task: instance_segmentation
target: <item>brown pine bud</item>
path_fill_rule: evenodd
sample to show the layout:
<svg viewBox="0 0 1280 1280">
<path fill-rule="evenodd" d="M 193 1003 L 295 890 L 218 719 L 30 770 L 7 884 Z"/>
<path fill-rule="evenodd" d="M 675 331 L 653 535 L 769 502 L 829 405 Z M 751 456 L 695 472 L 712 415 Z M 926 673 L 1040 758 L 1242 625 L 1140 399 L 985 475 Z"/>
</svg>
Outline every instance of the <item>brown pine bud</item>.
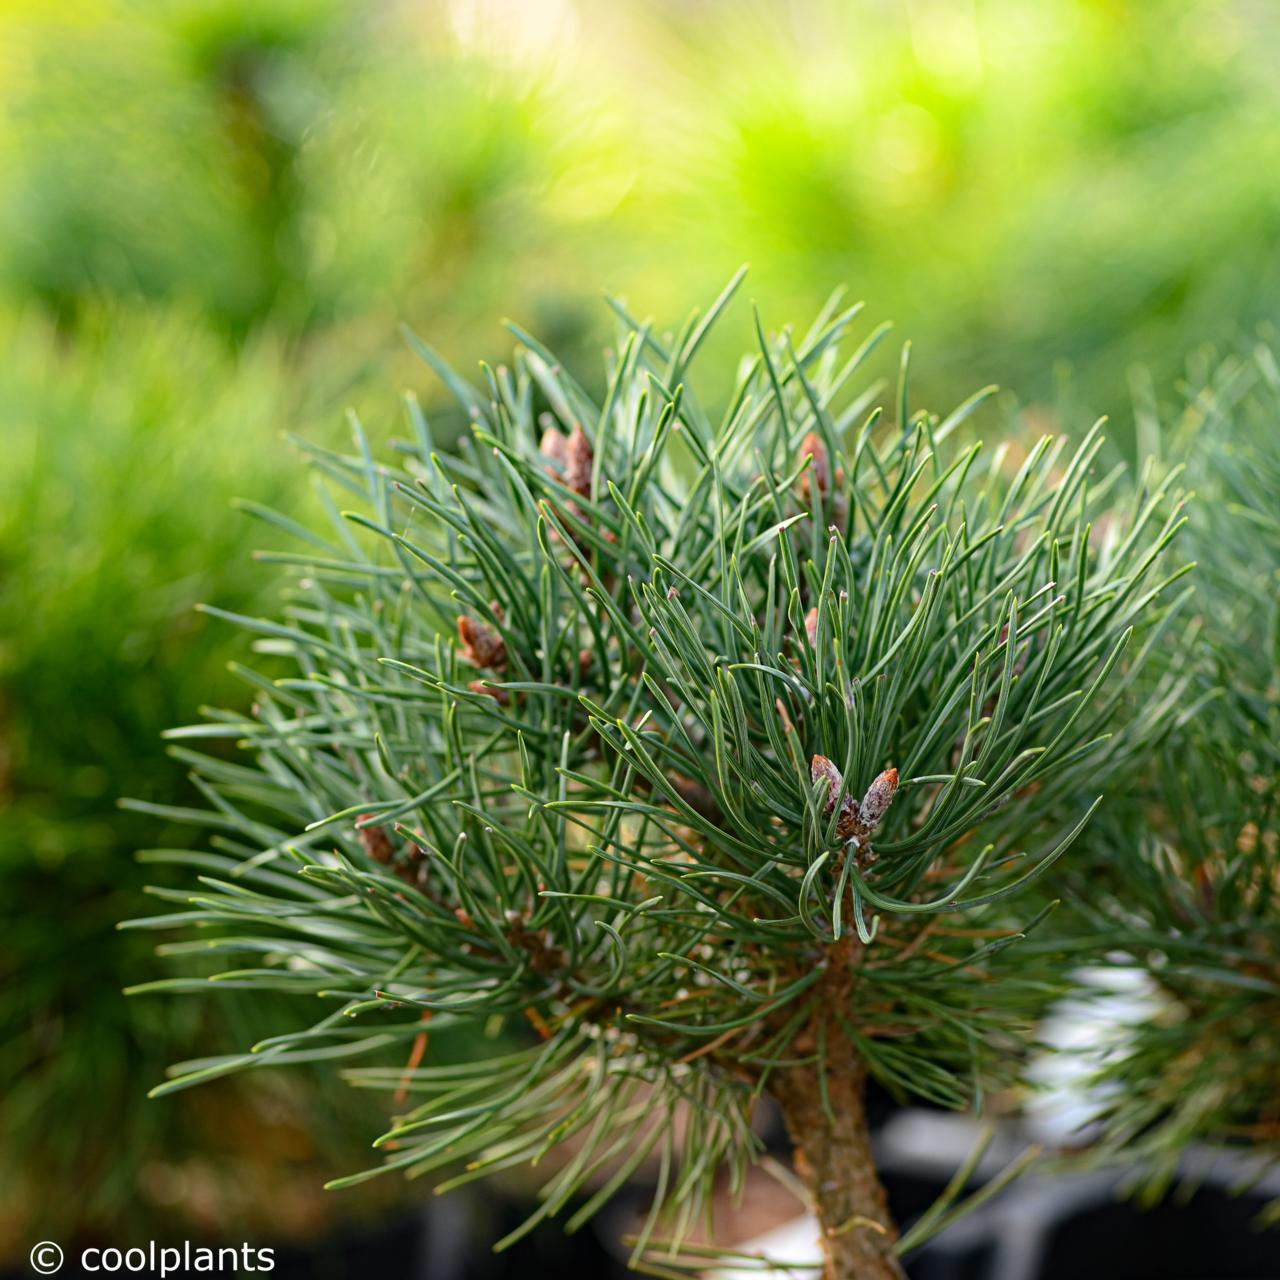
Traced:
<svg viewBox="0 0 1280 1280">
<path fill-rule="evenodd" d="M 426 850 L 411 839 L 406 841 L 393 863 L 393 869 L 398 877 L 409 886 L 426 887 L 429 879 Z"/>
<path fill-rule="evenodd" d="M 809 432 L 801 443 L 801 459 L 808 457 L 812 459 L 809 469 L 801 482 L 806 498 L 810 498 L 815 485 L 818 493 L 825 496 L 831 486 L 831 470 L 829 454 L 822 437 L 817 432 Z"/>
<path fill-rule="evenodd" d="M 469 682 L 468 687 L 472 692 L 492 697 L 498 704 L 504 707 L 510 705 L 510 695 L 506 689 L 489 685 L 483 681 L 477 680 Z"/>
<path fill-rule="evenodd" d="M 830 784 L 827 795 L 827 801 L 828 811 L 834 803 L 837 791 L 842 782 L 842 774 L 838 767 L 827 757 L 816 753 L 811 760 L 811 780 L 816 783 L 820 778 L 827 778 Z"/>
<path fill-rule="evenodd" d="M 458 618 L 458 632 L 464 646 L 464 657 L 475 666 L 500 671 L 505 669 L 507 662 L 507 653 L 505 643 L 498 631 L 486 623 L 464 615 Z"/>
<path fill-rule="evenodd" d="M 556 470 L 563 471 L 567 464 L 567 439 L 558 428 L 551 426 L 546 429 L 540 441 L 540 453 L 554 466 L 548 470 Z"/>
<path fill-rule="evenodd" d="M 564 484 L 580 496 L 586 497 L 590 496 L 594 455 L 592 446 L 581 426 L 576 426 L 566 442 L 565 453 Z"/>
<path fill-rule="evenodd" d="M 357 834 L 367 854 L 380 864 L 390 865 L 394 854 L 394 846 L 390 836 L 383 827 L 356 827 Z M 360 815 L 359 821 L 363 821 L 374 816 L 371 814 Z"/>
<path fill-rule="evenodd" d="M 868 835 L 878 826 L 891 804 L 899 785 L 899 776 L 896 768 L 889 768 L 878 775 L 868 789 L 858 809 L 858 823 Z"/>
<path fill-rule="evenodd" d="M 417 883 L 419 888 L 426 890 L 432 878 L 431 869 L 431 864 L 427 848 L 415 841 L 413 845 L 415 853 L 415 865 L 417 869 Z M 415 829 L 415 834 L 421 839 L 425 839 L 420 829 Z"/>
<path fill-rule="evenodd" d="M 814 782 L 826 777 L 828 784 L 824 813 L 829 816 L 834 809 L 843 779 L 840 769 L 828 758 L 822 755 L 813 755 L 811 762 L 811 777 Z M 851 796 L 846 793 L 841 804 L 836 829 L 837 836 L 846 840 L 856 833 L 858 826 L 858 806 Z"/>
<path fill-rule="evenodd" d="M 815 432 L 809 432 L 801 443 L 801 458 L 811 458 L 810 465 L 800 479 L 799 492 L 802 499 L 812 508 L 822 501 L 825 511 L 831 516 L 830 531 L 840 533 L 848 528 L 849 507 L 848 498 L 841 490 L 844 480 L 844 471 L 840 467 L 833 471 L 830 455 L 821 436 Z"/>
<path fill-rule="evenodd" d="M 557 427 L 551 426 L 545 431 L 540 443 L 540 451 L 550 464 L 546 469 L 548 474 L 579 495 L 584 497 L 590 495 L 594 453 L 591 444 L 579 425 L 567 438 Z M 577 503 L 569 500 L 558 514 L 570 516 L 580 521 L 585 521 L 585 515 Z M 559 534 L 552 529 L 552 539 L 559 539 Z M 572 536 L 581 546 L 581 541 L 575 531 Z M 616 541 L 616 534 L 610 540 Z"/>
<path fill-rule="evenodd" d="M 806 633 L 810 646 L 816 646 L 820 615 L 818 608 L 814 607 L 806 614 L 805 625 Z"/>
</svg>

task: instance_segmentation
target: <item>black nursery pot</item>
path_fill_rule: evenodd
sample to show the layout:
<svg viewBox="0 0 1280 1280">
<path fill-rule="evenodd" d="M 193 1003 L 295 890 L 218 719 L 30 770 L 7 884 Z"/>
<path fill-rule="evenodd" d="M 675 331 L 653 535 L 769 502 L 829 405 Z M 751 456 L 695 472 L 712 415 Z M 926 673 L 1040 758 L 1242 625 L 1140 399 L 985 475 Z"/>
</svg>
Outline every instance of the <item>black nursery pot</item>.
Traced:
<svg viewBox="0 0 1280 1280">
<path fill-rule="evenodd" d="M 1037 1280 L 1075 1280 L 1084 1275 L 1102 1280 L 1273 1280 L 1280 1275 L 1280 1233 L 1257 1230 L 1256 1218 L 1266 1202 L 1261 1196 L 1230 1196 L 1223 1187 L 1203 1187 L 1185 1203 L 1166 1202 L 1146 1213 L 1114 1200 L 1080 1204 L 1074 1212 L 1048 1225 L 1041 1246 Z"/>
<path fill-rule="evenodd" d="M 304 1249 L 293 1246 L 276 1250 L 272 1280 L 355 1280 L 364 1276 L 404 1277 L 408 1280 L 438 1280 L 431 1266 L 432 1255 L 441 1247 L 440 1226 L 433 1215 L 419 1212 L 402 1216 L 372 1228 L 342 1232 Z"/>
<path fill-rule="evenodd" d="M 1263 1208 L 1280 1194 L 1280 1181 L 1272 1177 L 1245 1194 L 1232 1193 L 1246 1169 L 1232 1152 L 1189 1151 L 1182 1169 L 1193 1194 L 1174 1194 L 1152 1209 L 1143 1209 L 1123 1196 L 1124 1179 L 1120 1173 L 1102 1172 L 1055 1178 L 1028 1176 L 913 1254 L 906 1267 L 912 1280 L 1276 1280 L 1280 1275 L 1280 1230 L 1260 1230 L 1257 1223 Z M 962 1117 L 906 1111 L 886 1124 L 877 1141 L 882 1173 L 897 1220 L 905 1226 L 928 1207 L 960 1162 L 956 1154 L 977 1137 Z M 970 1188 L 977 1188 L 1025 1145 L 1012 1135 L 1001 1135 Z"/>
<path fill-rule="evenodd" d="M 493 1243 L 520 1226 L 537 1208 L 537 1203 L 510 1197 L 494 1184 L 480 1183 L 464 1195 L 446 1195 L 432 1206 L 432 1219 L 446 1219 L 447 1225 L 434 1228 L 434 1236 L 441 1246 L 448 1244 L 448 1257 L 435 1256 L 436 1269 L 425 1273 L 426 1280 L 561 1280 L 634 1280 L 635 1273 L 627 1270 L 594 1223 L 569 1236 L 563 1226 L 576 1204 L 555 1220 L 545 1221 L 501 1253 L 493 1252 Z"/>
</svg>

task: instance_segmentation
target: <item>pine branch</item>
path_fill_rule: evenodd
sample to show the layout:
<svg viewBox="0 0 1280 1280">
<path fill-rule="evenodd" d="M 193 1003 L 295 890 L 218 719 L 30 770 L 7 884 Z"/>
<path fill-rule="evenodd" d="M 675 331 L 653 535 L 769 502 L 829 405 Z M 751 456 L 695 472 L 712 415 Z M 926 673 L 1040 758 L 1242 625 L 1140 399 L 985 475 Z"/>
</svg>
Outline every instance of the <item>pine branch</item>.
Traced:
<svg viewBox="0 0 1280 1280">
<path fill-rule="evenodd" d="M 1126 693 L 1131 715 L 1165 704 L 1172 711 L 1150 757 L 1123 772 L 1122 799 L 1103 818 L 1089 852 L 1068 881 L 1078 948 L 1092 948 L 1103 933 L 1117 961 L 1146 970 L 1158 1004 L 1149 1025 L 1133 1029 L 1130 1047 L 1109 1063 L 1100 1153 L 1138 1164 L 1149 1196 L 1159 1195 L 1175 1177 L 1180 1153 L 1192 1141 L 1250 1145 L 1259 1177 L 1280 1160 L 1280 899 L 1280 522 L 1276 517 L 1280 480 L 1280 368 L 1265 345 L 1244 358 L 1192 361 L 1184 408 L 1164 430 L 1169 449 L 1187 459 L 1189 477 L 1199 495 L 1189 541 L 1198 564 L 1194 630 Z"/>
<path fill-rule="evenodd" d="M 340 1183 L 395 1169 L 462 1180 L 565 1150 L 533 1221 L 558 1213 L 591 1187 L 593 1208 L 646 1158 L 660 1169 L 654 1212 L 632 1255 L 643 1260 L 659 1222 L 679 1240 L 705 1208 L 722 1165 L 738 1180 L 758 1149 L 749 1118 L 761 1093 L 807 1100 L 789 1109 L 803 1168 L 820 1169 L 824 1124 L 874 1076 L 896 1092 L 960 1106 L 1012 1079 L 1033 1009 L 1064 976 L 1043 953 L 1010 962 L 1013 944 L 1045 915 L 1018 903 L 1073 845 L 1111 768 L 1163 732 L 1160 716 L 1125 716 L 1119 693 L 1158 642 L 1173 581 L 1165 554 L 1182 521 L 1171 480 L 1126 506 L 1091 478 L 1102 435 L 1041 442 L 1022 459 L 952 442 L 980 396 L 945 420 L 909 408 L 906 355 L 893 424 L 853 384 L 867 349 L 840 363 L 855 309 L 830 318 L 801 342 L 763 336 L 719 417 L 690 381 L 710 317 L 673 346 L 638 326 L 621 343 L 600 404 L 527 334 L 510 367 L 486 370 L 479 390 L 414 341 L 470 415 L 472 434 L 454 455 L 440 452 L 416 403 L 395 464 L 376 461 L 358 425 L 350 457 L 307 446 L 313 465 L 349 510 L 275 559 L 292 575 L 277 619 L 234 619 L 293 673 L 273 681 L 249 672 L 255 710 L 176 731 L 184 742 L 237 735 L 253 762 L 247 767 L 186 751 L 209 810 L 166 815 L 207 824 L 228 865 L 149 927 L 200 927 L 251 965 L 214 980 L 323 1002 L 317 1024 L 233 1065 L 342 1059 L 389 1044 L 406 1053 L 422 1028 L 475 1027 L 472 1062 L 354 1067 L 350 1080 L 412 1099 L 384 1140 L 385 1164 Z M 859 1167 L 854 1221 L 825 1224 L 842 1257 L 873 1255 L 897 1274 L 873 1169 Z"/>
</svg>

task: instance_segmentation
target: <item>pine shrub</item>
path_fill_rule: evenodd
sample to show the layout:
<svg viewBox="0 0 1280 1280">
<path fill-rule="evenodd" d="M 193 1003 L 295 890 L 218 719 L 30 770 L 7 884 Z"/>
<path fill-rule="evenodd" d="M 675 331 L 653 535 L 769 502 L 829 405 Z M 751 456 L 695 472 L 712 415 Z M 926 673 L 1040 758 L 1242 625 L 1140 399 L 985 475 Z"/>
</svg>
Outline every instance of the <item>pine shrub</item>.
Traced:
<svg viewBox="0 0 1280 1280">
<path fill-rule="evenodd" d="M 323 530 L 265 516 L 290 548 L 266 555 L 288 574 L 276 618 L 229 617 L 257 637 L 253 713 L 215 712 L 174 739 L 238 741 L 241 760 L 182 750 L 208 808 L 165 814 L 209 827 L 199 888 L 174 895 L 178 914 L 138 923 L 199 929 L 228 971 L 169 986 L 225 985 L 291 994 L 317 1008 L 315 1024 L 174 1075 L 164 1092 L 231 1070 L 302 1061 L 341 1065 L 352 1082 L 402 1099 L 379 1166 L 338 1180 L 342 1186 L 392 1169 L 436 1177 L 442 1190 L 548 1156 L 538 1210 L 506 1242 L 572 1205 L 569 1228 L 583 1222 L 644 1165 L 656 1170 L 653 1206 L 633 1242 L 632 1263 L 669 1276 L 700 1271 L 709 1253 L 685 1242 L 724 1170 L 735 1188 L 760 1150 L 752 1113 L 765 1095 L 781 1106 L 822 1231 L 829 1278 L 900 1276 L 899 1256 L 964 1208 L 948 1204 L 899 1238 L 873 1164 L 863 1103 L 868 1082 L 952 1108 L 976 1105 L 1017 1078 L 1043 996 L 1066 980 L 1055 950 L 1016 945 L 1051 913 L 1028 889 L 1056 872 L 1116 774 L 1164 729 L 1127 697 L 1172 619 L 1183 567 L 1165 554 L 1183 519 L 1172 477 L 1141 489 L 1102 465 L 1102 432 L 987 449 L 971 437 L 983 391 L 944 418 L 910 407 L 908 346 L 887 406 L 867 372 L 884 326 L 842 355 L 858 311 L 833 301 L 806 333 L 758 334 L 723 404 L 695 386 L 694 361 L 738 283 L 671 338 L 617 309 L 623 334 L 595 397 L 528 333 L 511 362 L 471 385 L 414 341 L 468 415 L 470 434 L 447 454 L 411 398 L 411 434 L 388 461 L 375 458 L 357 422 L 352 455 L 310 449 L 333 519 Z M 431 1036 L 471 1027 L 465 1061 L 432 1061 Z"/>
<path fill-rule="evenodd" d="M 1079 949 L 1104 949 L 1111 964 L 1144 972 L 1151 994 L 1151 1016 L 1133 1028 L 1103 1069 L 1100 1150 L 1138 1165 L 1147 1197 L 1161 1194 L 1178 1178 L 1183 1152 L 1193 1142 L 1246 1146 L 1250 1157 L 1242 1188 L 1280 1165 L 1280 698 L 1280 367 L 1266 344 L 1223 361 L 1199 355 L 1190 362 L 1182 408 L 1162 424 L 1153 404 L 1140 415 L 1149 442 L 1183 458 L 1195 495 L 1186 547 L 1197 561 L 1194 626 L 1185 644 L 1130 692 L 1131 706 L 1170 704 L 1156 749 L 1136 763 L 1063 884 Z"/>
</svg>

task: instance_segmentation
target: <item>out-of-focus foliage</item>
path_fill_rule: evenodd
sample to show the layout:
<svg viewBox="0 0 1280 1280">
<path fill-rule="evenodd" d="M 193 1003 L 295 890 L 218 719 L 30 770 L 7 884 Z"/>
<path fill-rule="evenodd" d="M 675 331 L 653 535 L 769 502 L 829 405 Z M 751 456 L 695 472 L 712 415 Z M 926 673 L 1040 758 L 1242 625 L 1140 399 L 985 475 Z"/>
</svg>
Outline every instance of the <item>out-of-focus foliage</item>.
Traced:
<svg viewBox="0 0 1280 1280">
<path fill-rule="evenodd" d="M 192 299 L 234 335 L 266 317 L 293 333 L 349 325 L 389 342 L 393 318 L 445 337 L 447 355 L 503 311 L 580 350 L 586 307 L 602 285 L 674 314 L 712 294 L 743 259 L 753 262 L 755 287 L 779 307 L 813 308 L 842 280 L 938 354 L 940 400 L 995 377 L 1027 396 L 1048 396 L 1055 360 L 1073 361 L 1081 397 L 1113 409 L 1134 358 L 1170 373 L 1185 350 L 1229 324 L 1248 328 L 1280 284 L 1280 197 L 1271 176 L 1280 164 L 1280 12 L 1241 0 L 922 0 L 916 3 L 745 0 L 593 6 L 568 0 L 471 0 L 371 6 L 328 0 L 172 0 L 140 10 L 118 0 L 11 7 L 4 34 L 0 281 L 69 314 L 94 291 Z"/>
<path fill-rule="evenodd" d="M 1184 457 L 1195 489 L 1190 534 L 1198 564 L 1198 641 L 1182 656 L 1178 722 L 1165 745 L 1122 790 L 1127 800 L 1104 812 L 1093 840 L 1075 864 L 1071 908 L 1079 918 L 1082 948 L 1110 947 L 1116 964 L 1145 967 L 1152 980 L 1151 1013 L 1107 1064 L 1104 1147 L 1143 1157 L 1148 1190 L 1162 1191 L 1176 1175 L 1180 1154 L 1188 1141 L 1247 1144 L 1258 1176 L 1280 1165 L 1280 506 L 1280 371 L 1273 347 L 1262 345 L 1244 358 L 1192 360 L 1183 404 L 1164 428 L 1172 451 Z M 1151 406 L 1150 439 L 1155 443 L 1155 406 Z"/>
<path fill-rule="evenodd" d="M 355 398 L 374 437 L 387 434 L 396 385 L 420 376 L 399 350 L 395 323 L 404 319 L 460 361 L 494 345 L 493 319 L 511 313 L 572 359 L 594 344 L 601 286 L 671 316 L 713 293 L 743 259 L 774 314 L 810 314 L 838 280 L 904 325 L 928 351 L 919 393 L 942 404 L 989 380 L 1056 402 L 1055 360 L 1073 361 L 1075 409 L 1123 404 L 1126 366 L 1137 358 L 1166 373 L 1190 345 L 1265 315 L 1280 283 L 1279 11 L 1243 0 L 857 0 L 671 0 L 595 5 L 583 0 L 440 0 L 376 4 L 342 0 L 0 0 L 0 600 L 0 899 L 5 911 L 0 1011 L 5 1159 L 56 1184 L 101 1190 L 85 1214 L 107 1223 L 131 1197 L 144 1154 L 199 1140 L 175 1109 L 140 1109 L 153 1067 L 183 1053 L 191 1027 L 121 1007 L 114 993 L 148 964 L 110 931 L 142 877 L 129 859 L 142 831 L 112 808 L 120 792 L 180 803 L 181 773 L 162 761 L 157 734 L 228 688 L 191 603 L 246 604 L 256 589 L 250 524 L 227 512 L 232 493 L 279 502 L 280 430 L 333 423 L 344 399 Z M 57 1107 L 64 1134 L 98 1133 L 114 1179 L 94 1181 L 37 1115 Z M 706 351 L 708 379 L 729 385 L 728 351 Z"/>
<path fill-rule="evenodd" d="M 0 133 L 4 199 L 0 219 L 0 287 L 74 320 L 85 301 L 101 294 L 192 304 L 233 339 L 264 323 L 289 336 L 356 327 L 375 332 L 383 350 L 395 344 L 395 321 L 420 311 L 442 319 L 450 331 L 540 298 L 597 290 L 544 199 L 553 169 L 582 159 L 559 140 L 573 121 L 540 70 L 518 75 L 495 67 L 447 36 L 444 15 L 412 15 L 372 6 L 293 0 L 269 5 L 217 0 L 156 5 L 141 16 L 129 3 L 31 9 L 0 27 L 10 47 Z"/>
<path fill-rule="evenodd" d="M 281 421 L 306 417 L 305 402 L 285 381 L 278 345 L 258 340 L 235 356 L 193 316 L 97 307 L 83 312 L 71 345 L 37 309 L 0 317 L 0 400 L 5 444 L 0 484 L 0 897 L 6 908 L 0 942 L 0 1094 L 3 1110 L 0 1181 L 9 1190 L 0 1217 L 0 1249 L 19 1248 L 34 1224 L 66 1242 L 79 1230 L 117 1229 L 155 1214 L 208 1231 L 221 1219 L 279 1229 L 317 1226 L 321 1208 L 289 1170 L 316 1156 L 308 1128 L 324 1129 L 322 1110 L 285 1089 L 222 1091 L 198 1107 L 156 1108 L 143 1095 L 175 1049 L 186 1054 L 222 1040 L 230 1026 L 254 1034 L 241 1006 L 221 1001 L 210 1017 L 152 1004 L 127 1004 L 121 989 L 151 967 L 148 949 L 113 926 L 140 901 L 132 851 L 166 833 L 115 810 L 116 797 L 131 789 L 172 797 L 182 775 L 165 756 L 155 727 L 228 685 L 224 654 L 192 606 L 210 594 L 251 604 L 253 578 L 241 567 L 251 545 L 248 521 L 228 515 L 235 491 L 275 492 L 274 476 L 288 452 L 276 428 Z"/>
</svg>

